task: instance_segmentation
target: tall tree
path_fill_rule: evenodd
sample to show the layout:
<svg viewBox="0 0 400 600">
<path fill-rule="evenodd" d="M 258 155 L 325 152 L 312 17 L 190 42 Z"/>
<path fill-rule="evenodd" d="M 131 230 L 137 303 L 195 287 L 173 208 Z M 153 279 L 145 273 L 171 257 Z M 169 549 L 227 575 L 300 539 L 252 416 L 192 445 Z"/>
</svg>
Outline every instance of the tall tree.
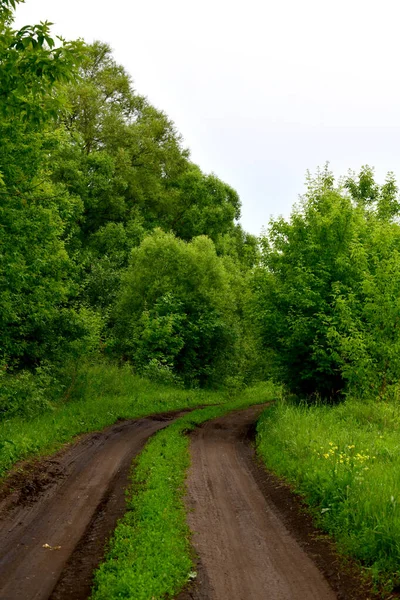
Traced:
<svg viewBox="0 0 400 600">
<path fill-rule="evenodd" d="M 74 266 L 66 250 L 64 239 L 69 226 L 77 219 L 81 211 L 80 199 L 69 194 L 62 185 L 52 183 L 49 174 L 49 156 L 60 140 L 58 132 L 54 132 L 54 119 L 60 108 L 60 97 L 56 91 L 58 85 L 76 77 L 82 44 L 59 41 L 58 47 L 50 34 L 48 23 L 24 27 L 16 32 L 12 27 L 12 11 L 16 3 L 10 0 L 0 6 L 0 63 L 1 67 L 0 122 L 0 199 L 0 360 L 10 368 L 33 367 L 60 354 L 67 342 L 75 343 L 85 330 L 83 315 L 68 304 L 74 293 Z"/>
</svg>

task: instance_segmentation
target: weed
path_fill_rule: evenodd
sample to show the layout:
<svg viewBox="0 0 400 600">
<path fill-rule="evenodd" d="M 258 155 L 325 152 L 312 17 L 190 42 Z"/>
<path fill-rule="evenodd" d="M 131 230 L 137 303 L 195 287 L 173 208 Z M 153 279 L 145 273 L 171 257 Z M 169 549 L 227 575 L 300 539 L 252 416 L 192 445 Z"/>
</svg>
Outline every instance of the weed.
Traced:
<svg viewBox="0 0 400 600">
<path fill-rule="evenodd" d="M 176 410 L 204 405 L 226 403 L 232 398 L 232 394 L 224 391 L 187 390 L 171 385 L 156 383 L 135 375 L 129 367 L 122 368 L 109 363 L 97 363 L 93 364 L 83 364 L 75 375 L 74 384 L 68 391 L 68 400 L 54 404 L 51 409 L 30 418 L 17 416 L 3 420 L 0 424 L 0 479 L 18 461 L 33 456 L 53 453 L 65 443 L 70 441 L 77 435 L 103 429 L 121 419 L 132 419 L 155 413 Z"/>
<path fill-rule="evenodd" d="M 336 538 L 340 551 L 359 560 L 370 570 L 376 582 L 385 587 L 399 585 L 400 578 L 400 406 L 385 402 L 365 403 L 354 400 L 349 400 L 336 407 L 319 406 L 309 407 L 280 402 L 264 412 L 258 424 L 257 446 L 260 454 L 269 468 L 292 483 L 310 505 L 319 525 Z"/>
</svg>

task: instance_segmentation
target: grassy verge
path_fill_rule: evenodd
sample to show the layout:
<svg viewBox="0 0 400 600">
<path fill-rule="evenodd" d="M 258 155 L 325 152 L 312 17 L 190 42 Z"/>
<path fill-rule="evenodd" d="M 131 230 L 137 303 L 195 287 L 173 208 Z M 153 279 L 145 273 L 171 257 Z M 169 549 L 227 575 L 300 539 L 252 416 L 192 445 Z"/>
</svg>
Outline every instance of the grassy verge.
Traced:
<svg viewBox="0 0 400 600">
<path fill-rule="evenodd" d="M 19 460 L 36 455 L 52 453 L 79 434 L 100 430 L 120 419 L 136 418 L 154 413 L 175 410 L 202 405 L 228 402 L 231 395 L 227 392 L 213 392 L 201 390 L 188 390 L 152 382 L 134 375 L 130 368 L 120 368 L 107 362 L 103 364 L 83 365 L 78 372 L 73 385 L 67 394 L 68 400 L 55 405 L 52 409 L 32 418 L 15 417 L 4 420 L 0 423 L 0 479 Z"/>
<path fill-rule="evenodd" d="M 336 539 L 340 551 L 361 561 L 368 569 L 381 589 L 387 593 L 400 583 L 400 406 L 387 403 L 363 403 L 350 400 L 336 407 L 309 407 L 278 403 L 264 412 L 258 424 L 258 451 L 269 468 L 290 482 L 312 508 L 319 524 Z"/>
<path fill-rule="evenodd" d="M 183 501 L 185 475 L 189 464 L 189 442 L 186 433 L 205 421 L 222 415 L 230 411 L 271 400 L 276 390 L 269 384 L 247 390 L 236 401 L 220 406 L 215 406 L 197 410 L 179 419 L 172 425 L 155 435 L 149 442 L 138 460 L 132 475 L 132 487 L 129 494 L 127 512 L 125 516 L 119 523 L 112 538 L 107 558 L 95 574 L 95 583 L 92 600 L 114 600 L 123 598 L 133 600 L 155 600 L 174 597 L 191 577 L 195 577 L 191 555 L 190 538 Z"/>
</svg>

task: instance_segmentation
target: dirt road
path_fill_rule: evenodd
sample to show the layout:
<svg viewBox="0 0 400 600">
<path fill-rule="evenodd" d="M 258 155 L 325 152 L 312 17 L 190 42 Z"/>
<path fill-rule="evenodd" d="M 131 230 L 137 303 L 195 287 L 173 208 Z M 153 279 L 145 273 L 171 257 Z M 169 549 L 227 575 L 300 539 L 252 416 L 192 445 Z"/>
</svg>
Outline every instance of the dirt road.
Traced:
<svg viewBox="0 0 400 600">
<path fill-rule="evenodd" d="M 199 557 L 198 576 L 194 584 L 179 595 L 179 600 L 367 600 L 374 597 L 349 570 L 343 571 L 331 546 L 313 526 L 311 520 L 302 510 L 298 498 L 272 474 L 268 474 L 254 459 L 254 454 L 248 436 L 263 407 L 253 407 L 204 424 L 191 435 L 192 465 L 188 480 L 189 525 L 194 532 L 193 543 Z M 124 494 L 132 459 L 143 447 L 150 435 L 168 425 L 177 415 L 160 415 L 134 421 L 119 423 L 102 432 L 88 435 L 51 459 L 42 461 L 14 482 L 16 490 L 0 500 L 0 600 L 87 600 L 90 594 L 93 572 L 103 557 L 105 543 L 125 509 Z"/>
<path fill-rule="evenodd" d="M 159 416 L 116 424 L 101 433 L 90 434 L 66 451 L 51 459 L 41 462 L 21 488 L 0 502 L 0 600 L 82 600 L 89 597 L 93 570 L 101 559 L 105 542 L 115 527 L 117 519 L 123 515 L 125 505 L 124 490 L 127 484 L 132 458 L 142 449 L 148 437 L 171 422 L 172 416 Z"/>
<path fill-rule="evenodd" d="M 262 409 L 255 407 L 207 423 L 191 435 L 192 465 L 188 481 L 189 526 L 194 533 L 193 544 L 200 559 L 198 581 L 192 588 L 180 595 L 179 599 L 216 600 L 336 600 L 337 596 L 313 561 L 290 533 L 273 503 L 268 501 L 254 475 L 255 464 L 250 454 L 249 445 L 244 442 L 250 428 Z"/>
</svg>

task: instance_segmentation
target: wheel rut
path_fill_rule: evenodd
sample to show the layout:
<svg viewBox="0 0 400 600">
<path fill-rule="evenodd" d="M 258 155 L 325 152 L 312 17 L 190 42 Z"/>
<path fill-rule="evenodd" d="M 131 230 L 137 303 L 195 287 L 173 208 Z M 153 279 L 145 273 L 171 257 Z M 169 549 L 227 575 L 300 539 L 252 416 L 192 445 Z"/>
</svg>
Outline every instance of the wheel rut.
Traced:
<svg viewBox="0 0 400 600">
<path fill-rule="evenodd" d="M 177 416 L 176 412 L 172 415 L 160 415 L 133 421 L 120 422 L 102 432 L 88 435 L 51 459 L 39 462 L 23 485 L 3 499 L 0 505 L 0 600 L 83 600 L 89 597 L 93 572 L 103 557 L 105 544 L 125 509 L 124 491 L 127 485 L 132 459 L 139 453 L 150 436 L 167 425 Z"/>
<path fill-rule="evenodd" d="M 285 525 L 276 508 L 263 492 L 254 475 L 255 464 L 246 440 L 251 426 L 259 416 L 262 408 L 254 407 L 205 424 L 191 435 L 192 466 L 189 473 L 187 503 L 189 510 L 188 522 L 193 534 L 192 542 L 199 559 L 198 581 L 179 596 L 179 600 L 300 600 L 334 600 L 339 597 L 333 590 L 313 560 L 304 550 Z"/>
<path fill-rule="evenodd" d="M 360 580 L 359 571 L 344 571 L 330 543 L 314 528 L 310 517 L 305 514 L 300 501 L 280 480 L 257 463 L 248 437 L 263 407 L 257 406 L 205 423 L 191 435 L 192 466 L 189 473 L 187 502 L 189 526 L 193 532 L 193 545 L 198 557 L 198 575 L 196 581 L 178 596 L 179 600 L 370 600 L 378 597 Z M 124 491 L 128 483 L 132 459 L 141 451 L 150 436 L 183 413 L 171 413 L 116 424 L 100 433 L 88 434 L 52 458 L 39 461 L 0 490 L 0 600 L 88 600 L 91 591 L 93 572 L 103 558 L 105 545 L 125 509 Z"/>
</svg>

